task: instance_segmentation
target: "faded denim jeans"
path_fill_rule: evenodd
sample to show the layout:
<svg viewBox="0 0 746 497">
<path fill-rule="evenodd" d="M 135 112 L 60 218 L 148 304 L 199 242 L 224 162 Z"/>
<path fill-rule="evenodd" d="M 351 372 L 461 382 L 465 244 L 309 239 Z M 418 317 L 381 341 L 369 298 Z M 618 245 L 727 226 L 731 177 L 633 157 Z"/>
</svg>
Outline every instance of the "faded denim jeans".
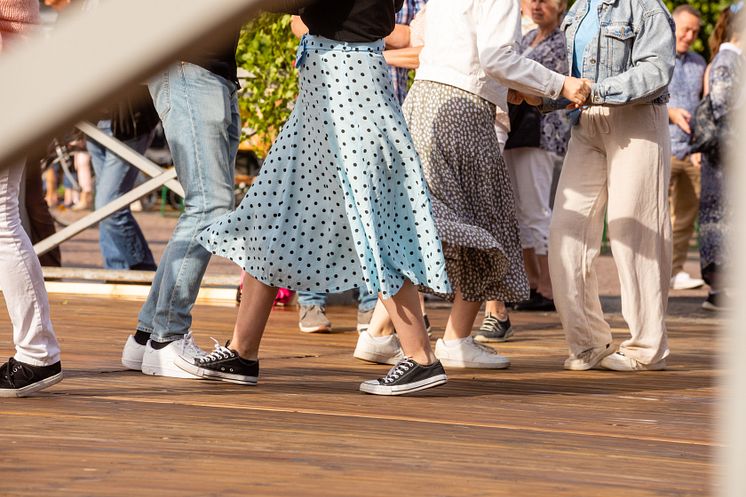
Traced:
<svg viewBox="0 0 746 497">
<path fill-rule="evenodd" d="M 173 157 L 178 179 L 185 191 L 184 210 L 161 259 L 148 298 L 139 314 L 137 330 L 151 332 L 151 339 L 162 342 L 179 339 L 189 331 L 192 319 L 191 312 L 211 254 L 198 242 L 198 235 L 217 218 L 231 210 L 234 203 L 234 164 L 240 138 L 240 121 L 236 97 L 237 88 L 235 84 L 197 65 L 180 62 L 151 81 L 148 86 L 163 124 L 165 134 Z"/>
<path fill-rule="evenodd" d="M 128 269 L 155 270 L 156 266 L 152 253 L 142 232 L 128 205 L 99 222 L 99 243 L 105 269 Z M 139 170 L 114 153 L 93 140 L 88 140 L 87 146 L 95 173 L 95 208 L 98 209 L 129 192 L 134 187 Z M 123 143 L 142 155 L 152 140 L 152 133 L 124 141 Z M 108 135 L 112 136 L 111 120 L 103 120 L 98 122 L 98 128 Z"/>
</svg>

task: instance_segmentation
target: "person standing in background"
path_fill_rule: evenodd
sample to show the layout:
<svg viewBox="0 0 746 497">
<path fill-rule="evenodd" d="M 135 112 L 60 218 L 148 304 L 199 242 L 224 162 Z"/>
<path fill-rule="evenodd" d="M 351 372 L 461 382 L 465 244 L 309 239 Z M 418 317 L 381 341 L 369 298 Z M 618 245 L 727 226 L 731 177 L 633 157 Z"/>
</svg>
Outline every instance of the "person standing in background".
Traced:
<svg viewBox="0 0 746 497">
<path fill-rule="evenodd" d="M 671 179 L 669 195 L 671 212 L 673 248 L 671 288 L 675 290 L 698 288 L 704 284 L 704 280 L 693 277 L 684 270 L 690 240 L 692 236 L 699 208 L 701 157 L 698 153 L 692 154 L 690 149 L 691 119 L 702 95 L 706 62 L 702 56 L 690 50 L 699 33 L 701 25 L 701 13 L 686 3 L 675 8 L 672 15 L 676 26 L 676 58 L 673 76 L 669 88 L 671 98 L 668 104 L 669 130 L 671 138 L 672 155 L 671 162 Z"/>
</svg>

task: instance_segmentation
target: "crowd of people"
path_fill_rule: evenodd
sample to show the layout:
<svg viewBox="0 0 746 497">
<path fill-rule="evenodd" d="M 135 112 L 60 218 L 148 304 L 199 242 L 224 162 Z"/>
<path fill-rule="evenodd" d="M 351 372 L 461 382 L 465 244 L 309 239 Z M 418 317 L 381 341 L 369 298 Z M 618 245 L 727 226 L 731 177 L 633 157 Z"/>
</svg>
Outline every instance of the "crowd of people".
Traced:
<svg viewBox="0 0 746 497">
<path fill-rule="evenodd" d="M 568 11 L 566 1 L 346 0 L 342 2 L 311 2 L 293 13 L 292 31 L 298 36 L 299 95 L 256 180 L 241 203 L 234 209 L 234 165 L 241 133 L 235 55 L 240 25 L 227 27 L 229 43 L 190 53 L 149 81 L 148 90 L 161 121 L 185 195 L 185 208 L 157 268 L 134 218 L 127 211 L 100 225 L 101 245 L 107 267 L 156 270 L 150 292 L 122 352 L 122 365 L 148 375 L 213 379 L 254 386 L 259 378 L 259 348 L 279 288 L 298 291 L 302 332 L 330 331 L 325 309 L 327 294 L 356 289 L 359 293 L 357 359 L 394 365 L 384 377 L 361 383 L 361 392 L 397 396 L 441 385 L 447 382 L 446 368 L 506 369 L 511 361 L 485 343 L 506 341 L 513 333 L 508 310 L 558 311 L 569 349 L 566 370 L 655 371 L 665 369 L 669 353 L 665 319 L 669 290 L 710 285 L 704 308 L 717 311 L 727 305 L 728 293 L 721 276 L 728 258 L 729 207 L 723 196 L 724 148 L 733 137 L 727 122 L 740 101 L 742 1 L 723 10 L 711 41 L 711 64 L 690 50 L 701 29 L 701 14 L 688 4 L 669 12 L 658 0 L 577 0 Z M 0 197 L 3 202 L 0 261 L 11 277 L 1 281 L 14 329 L 15 356 L 0 369 L 0 396 L 24 396 L 62 380 L 62 371 L 39 264 L 18 221 L 17 193 L 23 164 L 0 171 Z M 231 339 L 209 351 L 202 350 L 191 335 L 191 310 L 211 254 L 227 258 L 243 270 L 242 294 Z M 600 304 L 595 266 L 606 231 L 621 283 L 622 312 L 631 336 L 615 345 Z M 93 142 L 88 144 L 96 174 L 96 206 L 131 189 L 133 167 Z M 38 20 L 38 1 L 0 2 L 0 32 L 17 34 Z M 453 302 L 443 336 L 432 347 L 422 294 L 432 294 Z M 699 217 L 701 280 L 686 273 L 684 267 L 696 221 Z M 132 148 L 143 149 L 153 137 L 151 130 L 127 137 Z M 105 118 L 97 126 L 110 135 L 113 120 Z M 482 305 L 486 313 L 477 333 L 472 331 Z M 414 83 L 407 90 L 409 70 L 416 68 Z"/>
</svg>

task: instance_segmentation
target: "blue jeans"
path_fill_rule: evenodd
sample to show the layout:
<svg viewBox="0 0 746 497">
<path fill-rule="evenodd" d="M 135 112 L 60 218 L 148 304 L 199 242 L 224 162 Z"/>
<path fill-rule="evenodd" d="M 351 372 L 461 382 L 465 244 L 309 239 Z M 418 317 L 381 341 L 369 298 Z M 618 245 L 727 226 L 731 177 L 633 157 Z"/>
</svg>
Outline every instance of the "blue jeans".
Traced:
<svg viewBox="0 0 746 497">
<path fill-rule="evenodd" d="M 310 306 L 314 305 L 319 306 L 326 306 L 327 294 L 302 291 L 298 291 L 298 304 L 304 306 Z M 363 287 L 359 289 L 358 298 L 358 311 L 365 312 L 372 310 L 375 306 L 378 299 L 378 295 L 368 292 L 367 288 Z"/>
<path fill-rule="evenodd" d="M 150 338 L 161 343 L 178 339 L 189 331 L 192 319 L 191 311 L 211 255 L 198 241 L 198 235 L 217 218 L 231 210 L 234 203 L 234 178 L 235 160 L 241 132 L 235 84 L 197 65 L 180 62 L 150 82 L 149 88 L 164 128 L 165 135 L 172 153 L 178 179 L 185 191 L 184 210 L 162 257 L 147 299 L 138 317 L 138 330 L 152 333 Z"/>
<path fill-rule="evenodd" d="M 144 236 L 128 206 L 114 213 L 99 223 L 99 242 L 105 269 L 130 269 L 155 270 L 156 266 L 152 253 Z M 139 170 L 114 153 L 92 140 L 87 140 L 87 146 L 95 173 L 95 208 L 99 209 L 133 189 Z M 152 134 L 150 133 L 122 142 L 142 155 L 152 141 Z M 111 120 L 103 120 L 98 123 L 98 128 L 108 135 L 112 136 Z"/>
</svg>

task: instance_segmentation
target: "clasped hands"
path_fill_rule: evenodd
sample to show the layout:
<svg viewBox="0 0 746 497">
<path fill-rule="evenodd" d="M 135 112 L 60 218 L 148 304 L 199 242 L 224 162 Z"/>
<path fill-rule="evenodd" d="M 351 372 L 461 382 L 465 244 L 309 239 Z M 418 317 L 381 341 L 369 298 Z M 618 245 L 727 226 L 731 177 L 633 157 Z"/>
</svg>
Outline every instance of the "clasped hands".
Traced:
<svg viewBox="0 0 746 497">
<path fill-rule="evenodd" d="M 571 102 L 567 108 L 572 109 L 580 108 L 588 102 L 591 92 L 591 81 L 584 78 L 566 77 L 560 94 Z M 530 105 L 537 106 L 541 105 L 542 101 L 540 97 L 525 94 L 515 90 L 509 89 L 507 101 L 512 104 L 518 105 L 525 101 Z"/>
</svg>

